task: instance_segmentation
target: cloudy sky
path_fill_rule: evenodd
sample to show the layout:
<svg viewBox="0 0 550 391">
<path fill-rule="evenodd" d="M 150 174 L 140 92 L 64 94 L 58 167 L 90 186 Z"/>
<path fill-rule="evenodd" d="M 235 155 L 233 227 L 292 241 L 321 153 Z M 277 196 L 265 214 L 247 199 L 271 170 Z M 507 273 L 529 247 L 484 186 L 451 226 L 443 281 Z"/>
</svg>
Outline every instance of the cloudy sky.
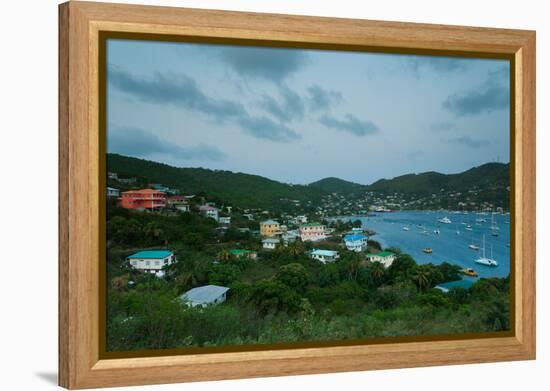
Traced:
<svg viewBox="0 0 550 391">
<path fill-rule="evenodd" d="M 109 40 L 107 48 L 107 151 L 185 167 L 201 167 L 250 173 L 289 183 L 308 183 L 331 176 L 366 184 L 382 178 L 427 171 L 454 173 L 491 161 L 509 162 L 509 62 L 504 60 L 461 59 L 441 57 L 229 46 L 145 41 Z"/>
</svg>

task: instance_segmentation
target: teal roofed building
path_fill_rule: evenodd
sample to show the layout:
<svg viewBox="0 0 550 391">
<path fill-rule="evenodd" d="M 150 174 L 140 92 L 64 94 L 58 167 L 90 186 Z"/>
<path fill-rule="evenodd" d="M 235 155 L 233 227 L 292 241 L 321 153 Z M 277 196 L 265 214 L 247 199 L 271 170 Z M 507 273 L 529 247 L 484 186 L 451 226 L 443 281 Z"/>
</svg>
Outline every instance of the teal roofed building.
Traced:
<svg viewBox="0 0 550 391">
<path fill-rule="evenodd" d="M 173 252 L 169 250 L 142 250 L 131 255 L 126 258 L 130 265 L 135 269 L 155 274 L 160 277 L 164 274 L 162 271 L 163 267 L 170 265 L 176 261 L 176 258 Z"/>
<path fill-rule="evenodd" d="M 231 255 L 235 256 L 237 258 L 241 258 L 256 259 L 257 257 L 257 252 L 252 250 L 242 249 L 230 249 L 229 251 Z"/>
</svg>

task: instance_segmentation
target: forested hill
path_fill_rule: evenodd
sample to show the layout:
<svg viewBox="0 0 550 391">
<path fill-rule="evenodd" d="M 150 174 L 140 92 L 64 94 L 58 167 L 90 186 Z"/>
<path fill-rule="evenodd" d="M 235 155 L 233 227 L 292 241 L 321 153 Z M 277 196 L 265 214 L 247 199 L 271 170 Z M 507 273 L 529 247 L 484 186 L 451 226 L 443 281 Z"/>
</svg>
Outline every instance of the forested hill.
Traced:
<svg viewBox="0 0 550 391">
<path fill-rule="evenodd" d="M 509 164 L 497 163 L 488 163 L 457 174 L 443 174 L 435 172 L 427 172 L 419 174 L 410 174 L 397 177 L 390 179 L 381 179 L 366 187 L 366 190 L 371 191 L 389 193 L 395 192 L 421 195 L 424 194 L 433 193 L 442 189 L 462 192 L 466 192 L 475 188 L 482 190 L 501 189 L 505 189 L 509 184 Z"/>
<path fill-rule="evenodd" d="M 356 183 L 348 181 L 333 177 L 328 177 L 312 183 L 308 185 L 311 187 L 317 188 L 329 193 L 338 193 L 343 194 L 360 193 L 366 191 L 366 186 Z"/>
<path fill-rule="evenodd" d="M 107 164 L 108 170 L 123 176 L 140 178 L 145 182 L 162 184 L 174 188 L 179 189 L 186 194 L 194 194 L 203 192 L 210 196 L 217 197 L 225 202 L 245 208 L 268 208 L 280 204 L 286 200 L 293 200 L 318 202 L 326 193 L 320 189 L 308 186 L 284 184 L 261 176 L 200 168 L 179 168 L 156 162 L 114 154 L 107 154 Z"/>
</svg>

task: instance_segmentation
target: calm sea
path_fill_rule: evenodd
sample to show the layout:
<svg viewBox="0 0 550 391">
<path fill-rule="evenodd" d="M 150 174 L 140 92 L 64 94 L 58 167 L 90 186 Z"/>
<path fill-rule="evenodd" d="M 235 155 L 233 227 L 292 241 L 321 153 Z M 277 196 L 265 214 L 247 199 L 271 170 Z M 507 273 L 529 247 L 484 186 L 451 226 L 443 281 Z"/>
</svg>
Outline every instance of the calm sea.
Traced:
<svg viewBox="0 0 550 391">
<path fill-rule="evenodd" d="M 445 261 L 459 265 L 464 268 L 470 267 L 477 271 L 480 277 L 507 277 L 510 270 L 510 215 L 494 214 L 495 224 L 498 228 L 498 237 L 491 236 L 491 214 L 479 215 L 474 213 L 458 214 L 430 211 L 400 211 L 389 213 L 380 213 L 375 216 L 363 217 L 352 217 L 353 220 L 360 219 L 364 228 L 376 231 L 376 235 L 370 237 L 386 247 L 394 246 L 409 254 L 419 263 L 430 263 L 438 264 Z M 498 267 L 489 267 L 473 263 L 481 254 L 483 242 L 485 236 L 485 249 L 487 258 L 491 256 L 499 263 Z M 443 224 L 437 220 L 447 216 L 453 223 Z M 433 254 L 426 254 L 422 250 L 427 247 L 433 248 Z M 472 250 L 468 246 L 472 243 L 480 247 L 479 251 Z M 487 222 L 476 222 L 476 219 L 486 218 Z M 467 224 L 471 225 L 472 231 L 465 230 Z M 440 234 L 433 233 L 438 229 Z"/>
</svg>

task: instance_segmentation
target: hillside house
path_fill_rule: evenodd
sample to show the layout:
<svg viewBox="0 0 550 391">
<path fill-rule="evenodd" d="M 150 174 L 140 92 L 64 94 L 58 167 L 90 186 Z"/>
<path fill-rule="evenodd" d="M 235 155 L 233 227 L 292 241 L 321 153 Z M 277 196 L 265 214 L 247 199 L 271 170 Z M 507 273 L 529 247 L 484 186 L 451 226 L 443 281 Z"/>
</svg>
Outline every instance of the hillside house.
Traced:
<svg viewBox="0 0 550 391">
<path fill-rule="evenodd" d="M 221 286 L 213 285 L 205 285 L 207 286 L 197 287 L 192 289 L 186 292 L 180 296 L 181 300 L 183 301 L 192 307 L 200 306 L 201 307 L 218 304 L 225 302 L 227 294 L 230 288 Z"/>
<path fill-rule="evenodd" d="M 143 250 L 128 256 L 126 259 L 133 268 L 139 270 L 155 274 L 159 277 L 163 275 L 162 268 L 176 262 L 176 258 L 173 252 L 169 250 Z"/>
<path fill-rule="evenodd" d="M 218 221 L 219 217 L 219 209 L 211 205 L 203 205 L 199 207 L 199 209 L 200 213 L 207 217 L 214 219 L 216 221 Z"/>
<path fill-rule="evenodd" d="M 275 238 L 267 238 L 262 240 L 262 248 L 269 250 L 273 250 L 274 249 L 280 244 L 280 240 Z"/>
<path fill-rule="evenodd" d="M 115 188 L 109 187 L 107 187 L 107 197 L 110 198 L 118 198 L 120 195 L 120 190 Z"/>
<path fill-rule="evenodd" d="M 386 268 L 390 267 L 394 260 L 395 260 L 396 256 L 394 253 L 387 251 L 377 253 L 369 254 L 368 253 L 366 257 L 368 261 L 373 262 L 378 262 L 382 263 L 385 268 Z"/>
<path fill-rule="evenodd" d="M 231 254 L 237 258 L 247 258 L 253 260 L 257 259 L 257 252 L 252 250 L 242 249 L 230 249 L 229 251 Z"/>
<path fill-rule="evenodd" d="M 230 225 L 231 223 L 231 217 L 229 216 L 221 216 L 218 218 L 218 222 L 221 224 Z"/>
<path fill-rule="evenodd" d="M 140 190 L 133 190 L 122 192 L 119 201 L 120 206 L 127 209 L 132 209 L 143 208 L 149 210 L 157 210 L 166 207 L 166 194 L 160 191 L 152 189 L 144 189 Z"/>
<path fill-rule="evenodd" d="M 314 249 L 310 254 L 311 258 L 319 261 L 323 263 L 332 262 L 333 262 L 339 259 L 339 255 L 337 251 L 329 250 Z"/>
<path fill-rule="evenodd" d="M 282 234 L 281 233 L 280 223 L 274 220 L 265 220 L 260 223 L 260 232 L 262 236 L 267 237 L 271 237 Z"/>
<path fill-rule="evenodd" d="M 321 223 L 311 222 L 313 223 L 304 224 L 299 227 L 299 231 L 300 235 L 302 241 L 310 241 L 314 242 L 326 239 L 327 235 L 327 227 Z"/>
<path fill-rule="evenodd" d="M 167 205 L 182 212 L 189 212 L 190 210 L 190 206 L 185 196 L 177 195 L 172 195 L 167 197 Z"/>
<path fill-rule="evenodd" d="M 363 234 L 353 233 L 355 234 L 349 234 L 344 236 L 343 240 L 345 245 L 348 250 L 352 251 L 359 252 L 363 251 L 367 249 L 367 245 L 368 237 Z"/>
</svg>

